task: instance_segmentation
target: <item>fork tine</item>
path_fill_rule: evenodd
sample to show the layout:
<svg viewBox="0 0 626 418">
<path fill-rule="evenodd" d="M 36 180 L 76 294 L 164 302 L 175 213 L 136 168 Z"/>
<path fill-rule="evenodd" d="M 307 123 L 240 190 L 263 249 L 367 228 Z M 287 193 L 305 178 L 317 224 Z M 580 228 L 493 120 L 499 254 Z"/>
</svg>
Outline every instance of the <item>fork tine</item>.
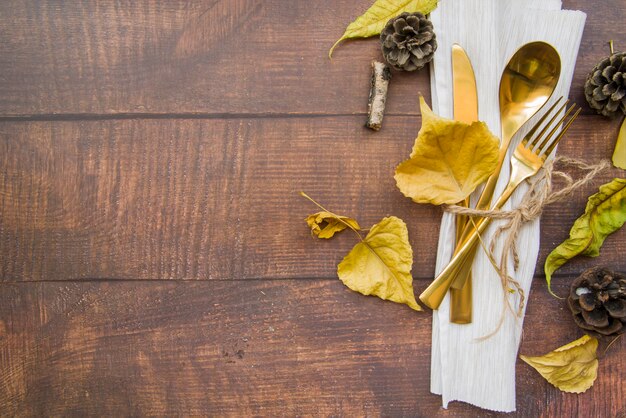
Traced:
<svg viewBox="0 0 626 418">
<path fill-rule="evenodd" d="M 546 132 L 552 125 L 558 116 L 566 107 L 569 102 L 568 98 L 563 105 L 558 108 L 558 109 L 551 118 L 545 125 L 538 135 L 533 139 L 528 149 L 532 149 L 540 143 L 545 143 L 550 137 L 553 132 L 553 130 L 544 140 L 544 136 Z M 550 111 L 553 109 L 551 107 Z M 558 127 L 558 122 L 557 125 Z"/>
<path fill-rule="evenodd" d="M 551 154 L 558 143 L 567 131 L 572 123 L 576 119 L 580 112 L 581 112 L 582 108 L 578 108 L 578 109 L 572 116 L 569 120 L 563 127 L 561 131 L 552 143 L 548 147 L 543 153 L 539 154 L 541 158 L 547 158 Z"/>
<path fill-rule="evenodd" d="M 556 106 L 560 103 L 564 96 L 560 96 L 555 102 L 544 114 L 534 125 L 530 131 L 523 138 L 522 142 L 525 146 L 528 142 L 528 139 L 533 137 L 535 133 Z M 540 137 L 543 133 L 543 130 L 540 134 Z"/>
<path fill-rule="evenodd" d="M 568 117 L 571 112 L 577 107 L 574 103 L 565 113 L 553 127 L 549 133 L 546 137 L 541 143 L 541 144 L 537 146 L 535 153 L 540 156 L 542 150 L 547 146 L 554 135 L 561 126 L 561 125 Z"/>
</svg>

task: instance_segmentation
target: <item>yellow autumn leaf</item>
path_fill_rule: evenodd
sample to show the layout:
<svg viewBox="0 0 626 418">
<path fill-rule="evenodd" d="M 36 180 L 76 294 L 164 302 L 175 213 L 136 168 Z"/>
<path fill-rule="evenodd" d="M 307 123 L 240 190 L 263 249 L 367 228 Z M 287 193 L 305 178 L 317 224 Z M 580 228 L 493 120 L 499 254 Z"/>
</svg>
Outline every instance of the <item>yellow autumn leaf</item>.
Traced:
<svg viewBox="0 0 626 418">
<path fill-rule="evenodd" d="M 423 97 L 419 97 L 422 116 L 422 125 L 415 142 L 410 158 L 396 167 L 395 178 L 397 186 L 403 194 L 418 203 L 447 204 L 455 204 L 467 198 L 477 186 L 486 180 L 494 171 L 498 163 L 499 141 L 489 130 L 484 122 L 476 122 L 469 124 L 440 117 L 432 112 Z"/>
<path fill-rule="evenodd" d="M 434 10 L 437 6 L 438 0 L 376 0 L 372 6 L 362 15 L 353 22 L 349 24 L 341 38 L 332 46 L 329 52 L 329 58 L 331 58 L 333 51 L 340 42 L 347 39 L 368 37 L 380 34 L 388 20 L 399 15 L 404 12 L 412 13 L 419 12 L 425 15 Z"/>
<path fill-rule="evenodd" d="M 570 393 L 580 393 L 584 392 L 592 386 L 597 376 L 598 362 L 596 352 L 598 341 L 596 338 L 586 335 L 581 338 L 557 349 L 545 355 L 537 357 L 529 357 L 520 355 L 521 359 L 535 369 L 550 383 L 562 391 Z"/>
<path fill-rule="evenodd" d="M 626 118 L 624 118 L 621 127 L 619 131 L 618 138 L 615 147 L 614 153 L 612 158 L 613 166 L 626 170 Z"/>
<path fill-rule="evenodd" d="M 416 302 L 413 289 L 413 279 L 410 273 L 413 261 L 413 253 L 408 238 L 408 231 L 406 225 L 401 219 L 392 216 L 383 218 L 380 222 L 372 227 L 366 237 L 354 247 L 338 266 L 338 275 L 341 281 L 349 288 L 365 295 L 375 295 L 382 299 L 404 304 L 415 310 L 422 311 L 421 307 Z"/>
<path fill-rule="evenodd" d="M 349 227 L 356 230 L 360 229 L 357 221 L 349 217 L 337 215 L 333 213 L 325 211 L 321 211 L 308 216 L 305 220 L 311 229 L 312 233 L 319 238 L 328 239 L 334 236 L 334 234 L 340 232 Z"/>
</svg>

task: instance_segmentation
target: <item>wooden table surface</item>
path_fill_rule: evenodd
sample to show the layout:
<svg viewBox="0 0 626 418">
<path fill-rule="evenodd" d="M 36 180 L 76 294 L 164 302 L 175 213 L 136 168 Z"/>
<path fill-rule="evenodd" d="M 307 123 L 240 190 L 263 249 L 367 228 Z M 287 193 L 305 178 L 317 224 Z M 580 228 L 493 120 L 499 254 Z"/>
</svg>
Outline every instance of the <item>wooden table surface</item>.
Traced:
<svg viewBox="0 0 626 418">
<path fill-rule="evenodd" d="M 417 92 L 430 96 L 428 71 L 393 75 L 383 129 L 376 134 L 364 128 L 371 60 L 381 56 L 375 39 L 345 43 L 330 61 L 326 52 L 348 23 L 369 5 L 371 0 L 263 1 L 259 0 L 7 1 L 0 2 L 0 416 L 103 416 L 178 415 L 248 416 L 497 416 L 460 402 L 442 410 L 440 398 L 429 392 L 431 314 L 352 293 L 336 277 L 336 265 L 355 242 L 348 233 L 328 242 L 312 239 L 302 219 L 316 209 L 296 193 L 302 189 L 337 212 L 351 215 L 367 226 L 392 213 L 406 220 L 415 254 L 413 273 L 417 293 L 433 278 L 441 209 L 412 203 L 395 188 L 392 169 L 408 154 L 420 125 Z M 594 1 L 564 0 L 564 8 L 584 10 L 588 16 L 570 96 L 585 107 L 559 153 L 595 162 L 611 155 L 620 122 L 595 115 L 585 104 L 582 88 L 587 72 L 608 53 L 607 41 L 614 38 L 617 49 L 626 49 L 625 0 Z M 582 395 L 562 394 L 521 361 L 517 363 L 517 416 L 609 417 L 626 415 L 626 339 L 620 338 L 601 359 L 596 385 Z M 519 352 L 537 356 L 581 336 L 563 302 L 548 295 L 542 270 L 546 255 L 563 239 L 598 185 L 625 172 L 613 170 L 566 201 L 549 207 L 542 218 L 541 249 Z M 626 229 L 608 238 L 598 259 L 577 259 L 561 269 L 554 279 L 556 292 L 564 296 L 572 279 L 589 266 L 601 264 L 626 272 Z"/>
</svg>

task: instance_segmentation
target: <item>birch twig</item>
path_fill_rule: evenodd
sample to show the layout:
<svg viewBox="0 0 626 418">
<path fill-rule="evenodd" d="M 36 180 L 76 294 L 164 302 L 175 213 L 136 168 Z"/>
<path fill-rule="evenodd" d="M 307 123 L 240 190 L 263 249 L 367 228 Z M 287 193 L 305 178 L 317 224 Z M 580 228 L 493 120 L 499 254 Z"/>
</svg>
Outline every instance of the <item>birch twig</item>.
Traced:
<svg viewBox="0 0 626 418">
<path fill-rule="evenodd" d="M 372 61 L 372 70 L 371 85 L 368 102 L 368 118 L 365 126 L 376 131 L 381 129 L 389 81 L 391 78 L 391 73 L 389 67 L 384 63 L 376 61 Z"/>
</svg>

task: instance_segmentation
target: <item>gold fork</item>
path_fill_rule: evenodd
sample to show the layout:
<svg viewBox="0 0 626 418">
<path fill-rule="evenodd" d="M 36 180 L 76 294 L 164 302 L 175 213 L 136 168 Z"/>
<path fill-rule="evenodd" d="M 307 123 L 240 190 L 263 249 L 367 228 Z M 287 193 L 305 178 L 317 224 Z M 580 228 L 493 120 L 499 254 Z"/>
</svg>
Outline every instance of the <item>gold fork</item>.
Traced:
<svg viewBox="0 0 626 418">
<path fill-rule="evenodd" d="M 560 97 L 533 127 L 516 148 L 510 160 L 511 172 L 509 181 L 504 191 L 493 206 L 492 210 L 501 208 L 510 197 L 514 191 L 523 181 L 537 173 L 544 164 L 547 158 L 567 131 L 580 112 L 580 107 L 565 123 L 560 133 L 553 139 L 561 124 L 565 121 L 577 105 L 572 105 L 558 121 L 554 123 L 560 113 L 567 107 L 568 101 L 563 104 L 535 137 L 535 133 L 560 102 Z M 471 263 L 480 235 L 491 222 L 491 218 L 482 218 L 475 223 L 475 227 L 468 236 L 463 238 L 452 259 L 446 267 L 419 297 L 424 304 L 432 309 L 438 309 L 446 293 L 453 283 L 455 288 L 463 288 L 464 280 L 454 282 L 456 278 L 463 269 L 465 263 Z M 552 130 L 546 133 L 552 125 Z"/>
</svg>

